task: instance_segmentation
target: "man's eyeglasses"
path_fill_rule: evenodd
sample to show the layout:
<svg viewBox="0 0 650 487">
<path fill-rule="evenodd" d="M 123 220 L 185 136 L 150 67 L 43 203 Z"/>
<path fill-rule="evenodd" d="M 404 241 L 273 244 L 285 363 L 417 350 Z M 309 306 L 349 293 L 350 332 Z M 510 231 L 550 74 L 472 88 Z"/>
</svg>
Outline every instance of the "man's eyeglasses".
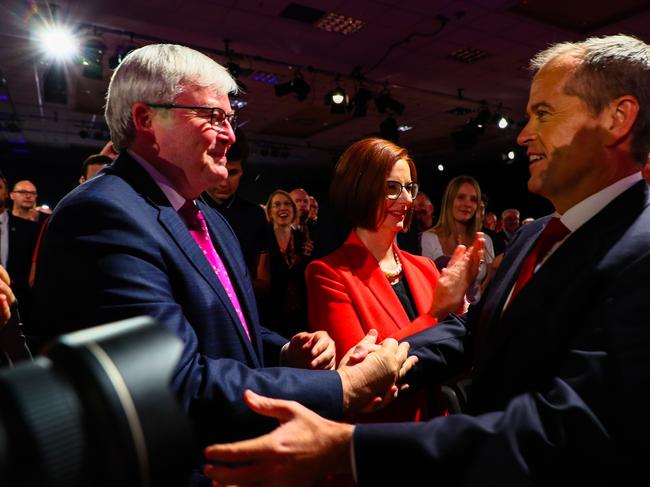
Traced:
<svg viewBox="0 0 650 487">
<path fill-rule="evenodd" d="M 17 193 L 22 195 L 26 195 L 37 196 L 38 193 L 34 191 L 24 190 L 14 190 L 13 193 Z"/>
<path fill-rule="evenodd" d="M 410 195 L 414 200 L 418 193 L 419 187 L 418 183 L 414 182 L 407 183 L 406 185 L 403 185 L 399 182 L 394 180 L 386 180 L 386 198 L 393 200 L 397 200 L 401 194 L 404 188 Z"/>
<path fill-rule="evenodd" d="M 227 120 L 233 131 L 237 129 L 237 115 L 233 112 L 229 114 L 219 107 L 193 106 L 187 106 L 168 103 L 164 104 L 146 103 L 146 105 L 153 108 L 172 109 L 186 109 L 194 111 L 201 118 L 209 119 L 210 123 L 213 127 L 221 128 L 224 127 L 224 122 Z"/>
</svg>

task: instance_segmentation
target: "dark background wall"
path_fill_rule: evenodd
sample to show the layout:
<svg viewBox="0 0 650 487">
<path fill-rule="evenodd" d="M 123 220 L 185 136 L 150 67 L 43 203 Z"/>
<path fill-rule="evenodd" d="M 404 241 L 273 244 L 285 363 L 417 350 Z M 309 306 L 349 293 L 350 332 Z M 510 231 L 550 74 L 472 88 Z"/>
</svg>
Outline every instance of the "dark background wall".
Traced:
<svg viewBox="0 0 650 487">
<path fill-rule="evenodd" d="M 428 194 L 438 209 L 446 185 L 451 178 L 461 174 L 468 174 L 476 177 L 489 198 L 489 209 L 497 213 L 506 208 L 515 207 L 521 210 L 523 218 L 528 216 L 539 217 L 552 211 L 551 207 L 544 199 L 529 193 L 526 186 L 528 177 L 527 160 L 521 150 L 514 161 L 504 161 L 500 150 L 488 151 L 472 151 L 456 152 L 433 157 L 413 154 L 418 170 L 418 177 L 422 190 Z M 79 146 L 61 147 L 45 147 L 33 146 L 16 148 L 7 146 L 0 146 L 0 169 L 9 181 L 10 185 L 21 179 L 29 179 L 35 183 L 39 192 L 39 204 L 46 203 L 53 207 L 63 196 L 77 185 L 81 164 L 86 157 L 100 149 Z M 336 157 L 330 157 L 332 163 L 300 164 L 280 160 L 270 163 L 252 152 L 240 189 L 244 197 L 262 203 L 275 188 L 290 190 L 296 187 L 303 187 L 317 198 L 322 206 L 327 206 L 326 198 Z M 444 163 L 445 169 L 442 173 L 436 168 L 440 163 Z"/>
</svg>

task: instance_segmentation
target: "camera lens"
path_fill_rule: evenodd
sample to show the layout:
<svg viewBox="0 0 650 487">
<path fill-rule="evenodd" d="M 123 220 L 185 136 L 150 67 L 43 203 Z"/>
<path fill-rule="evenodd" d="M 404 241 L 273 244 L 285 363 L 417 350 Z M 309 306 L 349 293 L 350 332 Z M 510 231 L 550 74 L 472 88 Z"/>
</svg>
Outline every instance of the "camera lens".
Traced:
<svg viewBox="0 0 650 487">
<path fill-rule="evenodd" d="M 62 336 L 46 348 L 45 356 L 0 372 L 0 485 L 37 486 L 180 486 L 186 481 L 193 461 L 200 454 L 195 451 L 189 423 L 168 386 L 182 347 L 180 340 L 150 318 L 136 318 Z"/>
</svg>

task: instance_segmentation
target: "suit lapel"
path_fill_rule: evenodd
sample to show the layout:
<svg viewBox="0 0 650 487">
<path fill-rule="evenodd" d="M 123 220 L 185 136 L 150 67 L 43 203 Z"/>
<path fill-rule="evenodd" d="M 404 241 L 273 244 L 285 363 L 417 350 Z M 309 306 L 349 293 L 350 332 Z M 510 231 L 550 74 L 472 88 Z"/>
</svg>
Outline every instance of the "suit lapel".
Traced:
<svg viewBox="0 0 650 487">
<path fill-rule="evenodd" d="M 176 212 L 163 192 L 145 170 L 126 153 L 122 153 L 106 171 L 118 173 L 123 178 L 154 207 L 158 210 L 158 221 L 163 228 L 192 266 L 214 291 L 221 302 L 238 334 L 253 363 L 260 364 L 260 348 L 258 339 L 254 350 L 251 343 L 242 327 L 230 300 L 213 269 L 190 233 L 180 215 Z M 205 205 L 201 203 L 199 207 L 206 217 L 211 236 L 219 254 L 230 272 L 231 264 L 220 247 L 214 231 L 215 223 Z M 249 323 L 252 340 L 254 336 L 252 319 Z M 242 306 L 247 307 L 251 304 L 247 301 L 241 302 Z M 237 285 L 238 297 L 243 294 Z"/>
<path fill-rule="evenodd" d="M 360 281 L 360 285 L 364 287 L 372 294 L 388 315 L 393 320 L 395 327 L 402 328 L 402 324 L 410 322 L 396 294 L 381 270 L 376 260 L 370 253 L 358 237 L 353 229 L 344 245 L 344 250 L 348 263 L 354 274 Z"/>
</svg>

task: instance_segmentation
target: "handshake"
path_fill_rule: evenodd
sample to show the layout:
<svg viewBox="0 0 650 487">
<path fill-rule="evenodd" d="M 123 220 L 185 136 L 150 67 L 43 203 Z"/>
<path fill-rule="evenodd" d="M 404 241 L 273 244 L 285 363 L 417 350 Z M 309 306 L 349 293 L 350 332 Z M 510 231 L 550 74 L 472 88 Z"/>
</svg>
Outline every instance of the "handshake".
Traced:
<svg viewBox="0 0 650 487">
<path fill-rule="evenodd" d="M 346 353 L 340 362 L 337 371 L 341 377 L 344 401 L 343 408 L 345 415 L 351 416 L 357 413 L 367 413 L 383 408 L 395 399 L 399 393 L 408 389 L 408 385 L 404 381 L 405 376 L 417 362 L 417 357 L 408 355 L 409 345 L 406 341 L 400 344 L 394 339 L 388 338 L 377 344 L 377 331 L 372 329 L 360 342 Z"/>
</svg>

